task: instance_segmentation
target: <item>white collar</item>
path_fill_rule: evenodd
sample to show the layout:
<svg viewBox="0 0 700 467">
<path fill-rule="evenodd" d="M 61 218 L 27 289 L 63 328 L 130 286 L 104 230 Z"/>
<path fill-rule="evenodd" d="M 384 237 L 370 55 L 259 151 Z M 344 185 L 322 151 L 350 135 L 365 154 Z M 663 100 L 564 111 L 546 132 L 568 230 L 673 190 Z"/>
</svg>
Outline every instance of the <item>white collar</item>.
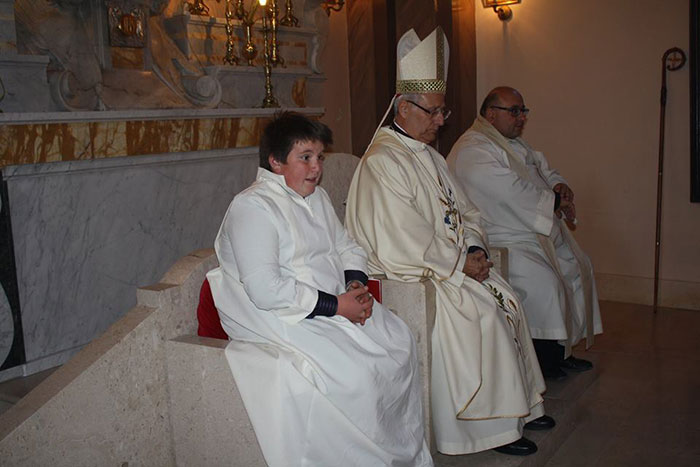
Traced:
<svg viewBox="0 0 700 467">
<path fill-rule="evenodd" d="M 265 168 L 259 167 L 257 175 L 257 180 L 271 183 L 282 188 L 286 192 L 292 196 L 302 200 L 308 200 L 308 198 L 316 192 L 316 190 L 310 195 L 306 197 L 303 197 L 287 185 L 284 176 L 280 174 L 277 174 Z"/>
</svg>

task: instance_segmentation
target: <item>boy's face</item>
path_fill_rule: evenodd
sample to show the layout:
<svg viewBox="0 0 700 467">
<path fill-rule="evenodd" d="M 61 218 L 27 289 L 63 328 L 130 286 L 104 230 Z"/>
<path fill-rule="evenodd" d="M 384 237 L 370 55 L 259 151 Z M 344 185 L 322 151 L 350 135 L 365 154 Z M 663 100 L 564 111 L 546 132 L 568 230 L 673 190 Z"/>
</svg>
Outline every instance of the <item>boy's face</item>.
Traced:
<svg viewBox="0 0 700 467">
<path fill-rule="evenodd" d="M 316 187 L 320 180 L 323 171 L 324 151 L 324 145 L 319 141 L 298 141 L 294 145 L 288 155 L 286 163 L 281 163 L 270 156 L 269 162 L 273 172 L 284 176 L 286 185 L 303 197 L 308 196 L 314 192 Z"/>
</svg>

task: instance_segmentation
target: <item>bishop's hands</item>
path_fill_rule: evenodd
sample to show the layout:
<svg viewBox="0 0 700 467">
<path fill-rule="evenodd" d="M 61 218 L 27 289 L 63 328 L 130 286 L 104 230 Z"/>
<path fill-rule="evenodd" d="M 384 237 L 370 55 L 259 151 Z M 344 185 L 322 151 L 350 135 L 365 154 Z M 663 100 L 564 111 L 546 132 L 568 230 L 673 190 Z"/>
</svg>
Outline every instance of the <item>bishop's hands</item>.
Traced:
<svg viewBox="0 0 700 467">
<path fill-rule="evenodd" d="M 576 219 L 576 211 L 574 201 L 574 193 L 567 184 L 559 183 L 554 186 L 553 191 L 560 195 L 560 203 L 559 207 L 555 212 L 558 218 L 562 218 L 562 214 L 565 215 L 568 220 L 573 221 Z"/>
<path fill-rule="evenodd" d="M 464 274 L 479 282 L 482 282 L 488 278 L 490 268 L 493 267 L 493 262 L 489 261 L 483 249 L 478 249 L 472 253 L 468 253 L 466 259 L 463 269 Z"/>
<path fill-rule="evenodd" d="M 338 306 L 336 314 L 344 317 L 353 323 L 364 325 L 366 320 L 371 317 L 374 300 L 367 287 L 359 281 L 353 281 L 348 284 L 346 293 L 337 296 L 338 302 Z"/>
</svg>

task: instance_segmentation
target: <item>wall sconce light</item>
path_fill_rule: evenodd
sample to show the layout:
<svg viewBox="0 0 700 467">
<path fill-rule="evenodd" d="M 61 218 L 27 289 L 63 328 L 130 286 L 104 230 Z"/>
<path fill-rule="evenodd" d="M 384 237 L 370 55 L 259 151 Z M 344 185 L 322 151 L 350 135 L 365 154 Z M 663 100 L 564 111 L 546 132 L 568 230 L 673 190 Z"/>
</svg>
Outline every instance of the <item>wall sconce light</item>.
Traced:
<svg viewBox="0 0 700 467">
<path fill-rule="evenodd" d="M 334 11 L 338 12 L 342 10 L 343 6 L 344 6 L 345 0 L 324 0 L 321 5 L 326 12 L 329 17 L 331 13 L 329 12 Z"/>
<path fill-rule="evenodd" d="M 483 8 L 492 8 L 497 13 L 498 17 L 501 21 L 505 21 L 512 18 L 512 10 L 506 5 L 517 4 L 521 3 L 521 0 L 482 0 Z"/>
</svg>

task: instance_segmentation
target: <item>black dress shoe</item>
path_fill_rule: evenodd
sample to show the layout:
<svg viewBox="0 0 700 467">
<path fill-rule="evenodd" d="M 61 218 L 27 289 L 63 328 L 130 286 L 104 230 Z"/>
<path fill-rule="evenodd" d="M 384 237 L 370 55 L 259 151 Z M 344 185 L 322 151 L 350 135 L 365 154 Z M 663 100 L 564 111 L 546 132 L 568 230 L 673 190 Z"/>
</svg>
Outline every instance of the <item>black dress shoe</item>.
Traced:
<svg viewBox="0 0 700 467">
<path fill-rule="evenodd" d="M 512 455 L 523 456 L 529 455 L 537 452 L 537 446 L 535 443 L 524 437 L 521 438 L 511 443 L 501 446 L 494 448 L 494 450 L 500 453 Z"/>
<path fill-rule="evenodd" d="M 572 371 L 577 372 L 581 372 L 591 370 L 593 366 L 592 362 L 582 359 L 575 358 L 574 356 L 570 356 L 561 363 L 561 368 Z"/>
<path fill-rule="evenodd" d="M 567 378 L 567 373 L 560 368 L 552 368 L 548 369 L 542 369 L 542 373 L 544 378 L 550 380 L 557 381 L 562 380 Z"/>
<path fill-rule="evenodd" d="M 533 430 L 535 431 L 548 430 L 554 427 L 556 424 L 555 420 L 551 416 L 544 415 L 540 417 L 533 420 L 529 422 L 524 425 L 524 429 Z"/>
</svg>

